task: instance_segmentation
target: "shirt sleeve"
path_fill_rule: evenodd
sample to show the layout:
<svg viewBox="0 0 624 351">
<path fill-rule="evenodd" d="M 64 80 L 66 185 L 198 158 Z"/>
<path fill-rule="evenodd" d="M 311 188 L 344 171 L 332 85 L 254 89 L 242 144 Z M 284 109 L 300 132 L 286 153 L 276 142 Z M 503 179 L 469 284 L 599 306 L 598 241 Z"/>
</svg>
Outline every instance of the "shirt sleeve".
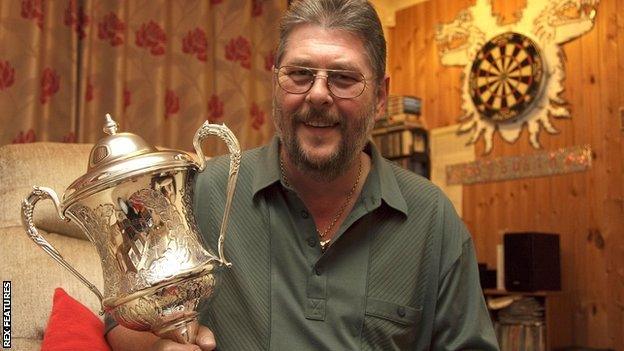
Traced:
<svg viewBox="0 0 624 351">
<path fill-rule="evenodd" d="M 453 259 L 447 261 L 449 265 L 443 265 L 442 275 L 439 286 L 434 321 L 434 326 L 431 350 L 499 350 L 498 344 L 480 285 L 477 261 L 472 238 L 447 199 L 444 206 L 445 210 L 442 229 L 446 232 L 442 233 L 449 241 L 457 243 L 443 246 L 442 248 L 453 252 L 442 253 Z"/>
</svg>

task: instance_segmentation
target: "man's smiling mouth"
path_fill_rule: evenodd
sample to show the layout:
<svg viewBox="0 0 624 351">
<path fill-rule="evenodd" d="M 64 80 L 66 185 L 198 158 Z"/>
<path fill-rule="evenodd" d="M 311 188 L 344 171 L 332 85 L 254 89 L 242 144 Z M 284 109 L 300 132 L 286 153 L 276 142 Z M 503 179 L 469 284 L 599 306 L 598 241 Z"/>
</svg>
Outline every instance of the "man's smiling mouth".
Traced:
<svg viewBox="0 0 624 351">
<path fill-rule="evenodd" d="M 334 123 L 318 121 L 308 121 L 310 122 L 305 122 L 304 125 L 311 127 L 322 128 L 326 128 L 333 127 L 338 125 L 338 123 Z"/>
</svg>

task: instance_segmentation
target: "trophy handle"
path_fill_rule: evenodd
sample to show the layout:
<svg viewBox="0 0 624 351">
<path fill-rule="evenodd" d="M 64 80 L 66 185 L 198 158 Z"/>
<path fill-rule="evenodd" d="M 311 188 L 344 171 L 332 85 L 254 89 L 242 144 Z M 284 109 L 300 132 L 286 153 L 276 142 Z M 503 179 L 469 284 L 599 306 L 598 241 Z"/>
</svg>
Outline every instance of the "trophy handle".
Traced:
<svg viewBox="0 0 624 351">
<path fill-rule="evenodd" d="M 103 314 L 103 303 L 102 305 L 103 296 L 97 287 L 79 273 L 74 267 L 70 265 L 52 245 L 40 235 L 34 224 L 33 217 L 34 207 L 39 200 L 46 199 L 52 200 L 60 218 L 65 221 L 69 221 L 69 219 L 63 215 L 60 209 L 59 200 L 57 195 L 52 189 L 45 187 L 39 187 L 35 186 L 29 195 L 23 200 L 21 209 L 22 211 L 22 223 L 28 236 L 40 247 L 56 261 L 69 271 L 91 290 L 98 298 L 102 307 L 100 314 Z"/>
<path fill-rule="evenodd" d="M 208 135 L 215 135 L 221 138 L 227 145 L 230 152 L 230 164 L 227 189 L 225 209 L 220 229 L 218 245 L 218 252 L 221 263 L 229 267 L 232 265 L 226 260 L 223 252 L 223 248 L 228 220 L 233 197 L 241 159 L 241 152 L 239 143 L 237 139 L 230 129 L 223 124 L 211 124 L 206 120 L 195 134 L 193 141 L 193 145 L 199 158 L 199 171 L 202 172 L 206 166 L 206 162 L 205 157 L 201 148 L 201 143 Z"/>
</svg>

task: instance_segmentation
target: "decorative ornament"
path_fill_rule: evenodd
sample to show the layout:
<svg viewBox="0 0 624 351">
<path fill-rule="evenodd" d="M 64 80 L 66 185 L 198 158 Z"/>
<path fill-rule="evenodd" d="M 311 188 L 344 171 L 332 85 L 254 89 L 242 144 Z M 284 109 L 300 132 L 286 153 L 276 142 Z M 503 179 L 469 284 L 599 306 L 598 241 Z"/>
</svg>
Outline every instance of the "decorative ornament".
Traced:
<svg viewBox="0 0 624 351">
<path fill-rule="evenodd" d="M 564 174 L 584 171 L 590 168 L 592 164 L 592 151 L 590 145 L 581 145 L 550 151 L 546 151 L 531 155 L 502 157 L 489 160 L 483 159 L 472 162 L 450 165 L 446 167 L 446 179 L 447 185 L 468 184 L 536 177 Z"/>
<path fill-rule="evenodd" d="M 469 143 L 475 143 L 483 134 L 486 154 L 491 151 L 493 134 L 497 129 L 505 141 L 512 143 L 518 139 L 523 126 L 527 125 L 531 146 L 539 148 L 538 134 L 542 125 L 549 134 L 559 133 L 551 123 L 550 117 L 569 118 L 570 114 L 565 101 L 561 96 L 565 75 L 562 51 L 560 45 L 588 32 L 593 26 L 599 0 L 527 0 L 527 5 L 518 21 L 512 24 L 502 25 L 500 18 L 492 14 L 491 0 L 477 0 L 475 5 L 460 12 L 453 22 L 438 26 L 436 39 L 442 64 L 449 66 L 457 65 L 464 66 L 462 89 L 462 109 L 464 113 L 460 118 L 459 132 L 472 132 Z"/>
</svg>

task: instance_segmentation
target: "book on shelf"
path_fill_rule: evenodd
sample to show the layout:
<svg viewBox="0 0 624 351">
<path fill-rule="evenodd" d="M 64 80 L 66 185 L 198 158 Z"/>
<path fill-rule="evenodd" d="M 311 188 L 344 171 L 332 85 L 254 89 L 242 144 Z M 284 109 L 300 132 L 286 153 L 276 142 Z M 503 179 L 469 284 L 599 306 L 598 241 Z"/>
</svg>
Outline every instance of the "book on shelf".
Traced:
<svg viewBox="0 0 624 351">
<path fill-rule="evenodd" d="M 372 133 L 374 135 L 383 134 L 396 131 L 409 130 L 420 130 L 425 131 L 426 129 L 422 121 L 411 120 L 407 120 L 395 121 L 384 118 L 377 121 L 374 126 Z"/>
<path fill-rule="evenodd" d="M 418 128 L 427 129 L 427 124 L 424 119 L 419 115 L 413 115 L 405 113 L 400 114 L 391 116 L 387 115 L 384 116 L 375 123 L 375 129 L 379 129 L 391 127 L 410 128 Z"/>
<path fill-rule="evenodd" d="M 546 337 L 544 309 L 544 302 L 539 300 L 535 297 L 514 297 L 513 301 L 507 304 L 502 304 L 498 308 L 491 310 L 494 316 L 494 325 L 497 338 L 499 342 L 501 351 L 546 351 Z M 488 306 L 492 309 L 491 298 L 488 298 Z"/>
<path fill-rule="evenodd" d="M 387 123 L 393 123 L 408 122 L 413 124 L 417 124 L 422 127 L 426 127 L 423 119 L 421 116 L 421 99 L 413 96 L 399 95 L 389 95 L 386 107 L 386 112 L 383 119 Z"/>
<path fill-rule="evenodd" d="M 388 98 L 387 109 L 387 113 L 389 116 L 397 114 L 406 114 L 421 115 L 421 99 L 417 97 L 413 96 L 401 95 L 390 95 Z"/>
<path fill-rule="evenodd" d="M 494 326 L 501 351 L 546 351 L 545 332 L 545 328 L 544 324 L 513 324 L 495 323 Z"/>
<path fill-rule="evenodd" d="M 422 154 L 427 152 L 427 136 L 426 131 L 422 130 L 406 129 L 400 129 L 396 130 L 393 130 L 382 133 L 373 134 L 373 141 L 378 147 L 385 158 L 398 158 L 411 156 L 416 153 Z"/>
<path fill-rule="evenodd" d="M 399 114 L 389 115 L 385 118 L 389 124 L 402 123 L 408 123 L 419 126 L 426 129 L 426 123 L 424 119 L 419 115 L 412 114 L 406 113 L 401 113 Z"/>
</svg>

